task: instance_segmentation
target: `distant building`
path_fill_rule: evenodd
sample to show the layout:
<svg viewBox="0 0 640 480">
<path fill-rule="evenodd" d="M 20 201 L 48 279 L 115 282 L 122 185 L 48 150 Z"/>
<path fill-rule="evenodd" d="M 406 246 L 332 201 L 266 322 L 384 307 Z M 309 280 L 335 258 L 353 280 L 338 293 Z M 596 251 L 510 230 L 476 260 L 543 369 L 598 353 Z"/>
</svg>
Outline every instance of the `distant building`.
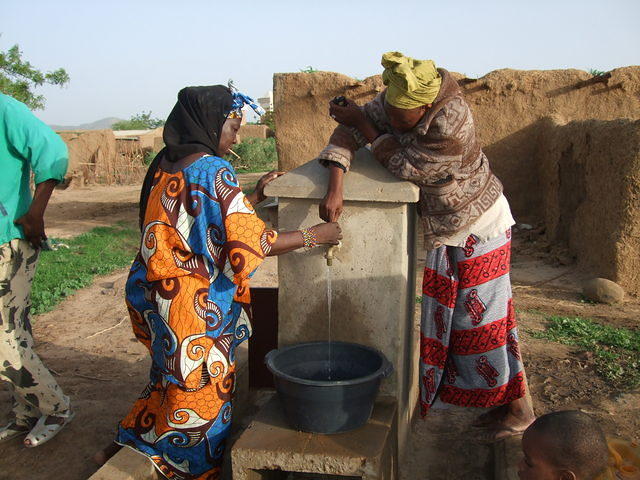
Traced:
<svg viewBox="0 0 640 480">
<path fill-rule="evenodd" d="M 269 91 L 266 95 L 257 99 L 257 100 L 259 104 L 265 111 L 270 112 L 268 111 L 273 111 L 274 106 L 273 101 L 273 91 Z"/>
</svg>

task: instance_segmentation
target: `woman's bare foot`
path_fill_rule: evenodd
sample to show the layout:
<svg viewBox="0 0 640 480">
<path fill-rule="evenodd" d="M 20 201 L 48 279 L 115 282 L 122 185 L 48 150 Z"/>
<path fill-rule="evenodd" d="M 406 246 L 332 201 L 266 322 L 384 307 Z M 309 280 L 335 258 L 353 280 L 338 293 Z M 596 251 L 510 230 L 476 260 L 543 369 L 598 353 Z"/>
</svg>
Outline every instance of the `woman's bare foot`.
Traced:
<svg viewBox="0 0 640 480">
<path fill-rule="evenodd" d="M 478 428 L 494 427 L 498 425 L 506 416 L 508 412 L 508 405 L 503 405 L 492 409 L 486 412 L 479 415 L 476 419 L 471 425 Z"/>
<path fill-rule="evenodd" d="M 96 453 L 93 458 L 94 462 L 101 466 L 103 465 L 119 451 L 123 447 L 115 443 L 111 443 L 111 444 L 102 450 Z"/>
<path fill-rule="evenodd" d="M 522 434 L 536 419 L 535 415 L 527 399 L 523 397 L 508 404 L 506 412 L 503 418 L 495 423 L 495 426 L 485 433 L 482 437 L 486 442 L 495 442 L 510 436 Z"/>
</svg>

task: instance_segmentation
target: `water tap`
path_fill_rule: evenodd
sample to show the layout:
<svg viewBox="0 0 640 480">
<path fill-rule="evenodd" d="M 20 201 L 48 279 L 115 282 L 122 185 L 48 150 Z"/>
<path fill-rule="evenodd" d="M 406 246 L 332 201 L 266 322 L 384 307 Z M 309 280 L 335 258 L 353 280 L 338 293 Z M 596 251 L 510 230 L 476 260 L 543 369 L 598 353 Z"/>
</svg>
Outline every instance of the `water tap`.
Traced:
<svg viewBox="0 0 640 480">
<path fill-rule="evenodd" d="M 326 252 L 324 256 L 326 260 L 327 264 L 327 266 L 332 266 L 332 262 L 334 257 L 334 252 L 335 250 L 340 248 L 341 246 L 341 241 L 337 241 L 339 242 L 335 245 L 332 245 L 328 247 Z"/>
</svg>

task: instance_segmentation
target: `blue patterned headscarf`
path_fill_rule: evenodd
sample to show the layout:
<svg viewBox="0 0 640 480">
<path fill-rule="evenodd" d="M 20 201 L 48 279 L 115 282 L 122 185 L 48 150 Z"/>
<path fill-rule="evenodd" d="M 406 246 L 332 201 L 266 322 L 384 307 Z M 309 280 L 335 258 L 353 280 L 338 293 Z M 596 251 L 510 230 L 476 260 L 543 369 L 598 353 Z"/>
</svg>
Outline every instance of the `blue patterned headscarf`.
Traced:
<svg viewBox="0 0 640 480">
<path fill-rule="evenodd" d="M 164 127 L 163 136 L 165 147 L 155 157 L 146 174 L 141 192 L 140 205 L 140 224 L 142 228 L 147 201 L 156 171 L 164 158 L 169 162 L 177 162 L 191 154 L 201 152 L 216 155 L 222 128 L 227 118 L 242 118 L 242 108 L 247 104 L 259 115 L 264 115 L 264 110 L 255 103 L 253 99 L 239 92 L 231 84 L 227 87 L 222 85 L 191 87 L 184 88 L 178 94 L 178 100 L 168 117 Z"/>
<path fill-rule="evenodd" d="M 243 115 L 242 110 L 245 105 L 247 105 L 251 107 L 257 115 L 261 116 L 265 114 L 265 110 L 261 106 L 256 103 L 254 99 L 238 91 L 231 81 L 230 81 L 228 85 L 229 88 L 233 97 L 232 109 L 227 118 L 242 118 Z"/>
</svg>

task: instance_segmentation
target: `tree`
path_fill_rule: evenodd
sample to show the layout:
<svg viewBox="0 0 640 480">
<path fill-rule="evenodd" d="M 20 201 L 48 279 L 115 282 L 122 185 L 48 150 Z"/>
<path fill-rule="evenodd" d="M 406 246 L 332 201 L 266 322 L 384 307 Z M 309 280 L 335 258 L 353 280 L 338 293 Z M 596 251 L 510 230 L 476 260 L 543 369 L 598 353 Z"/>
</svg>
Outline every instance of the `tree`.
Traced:
<svg viewBox="0 0 640 480">
<path fill-rule="evenodd" d="M 274 132 L 275 132 L 275 115 L 273 111 L 268 111 L 260 118 L 260 123 L 266 125 Z"/>
<path fill-rule="evenodd" d="M 158 118 L 151 118 L 151 111 L 147 112 L 143 112 L 133 116 L 128 120 L 124 120 L 114 123 L 111 128 L 114 130 L 139 130 L 154 129 L 164 125 L 165 121 Z"/>
<path fill-rule="evenodd" d="M 62 86 L 68 84 L 70 78 L 66 71 L 62 68 L 47 73 L 43 73 L 35 68 L 27 61 L 22 59 L 22 53 L 17 45 L 15 45 L 5 52 L 0 52 L 0 92 L 7 94 L 24 103 L 30 108 L 34 110 L 44 108 L 45 101 L 44 96 L 33 93 L 33 88 L 48 84 Z"/>
</svg>

